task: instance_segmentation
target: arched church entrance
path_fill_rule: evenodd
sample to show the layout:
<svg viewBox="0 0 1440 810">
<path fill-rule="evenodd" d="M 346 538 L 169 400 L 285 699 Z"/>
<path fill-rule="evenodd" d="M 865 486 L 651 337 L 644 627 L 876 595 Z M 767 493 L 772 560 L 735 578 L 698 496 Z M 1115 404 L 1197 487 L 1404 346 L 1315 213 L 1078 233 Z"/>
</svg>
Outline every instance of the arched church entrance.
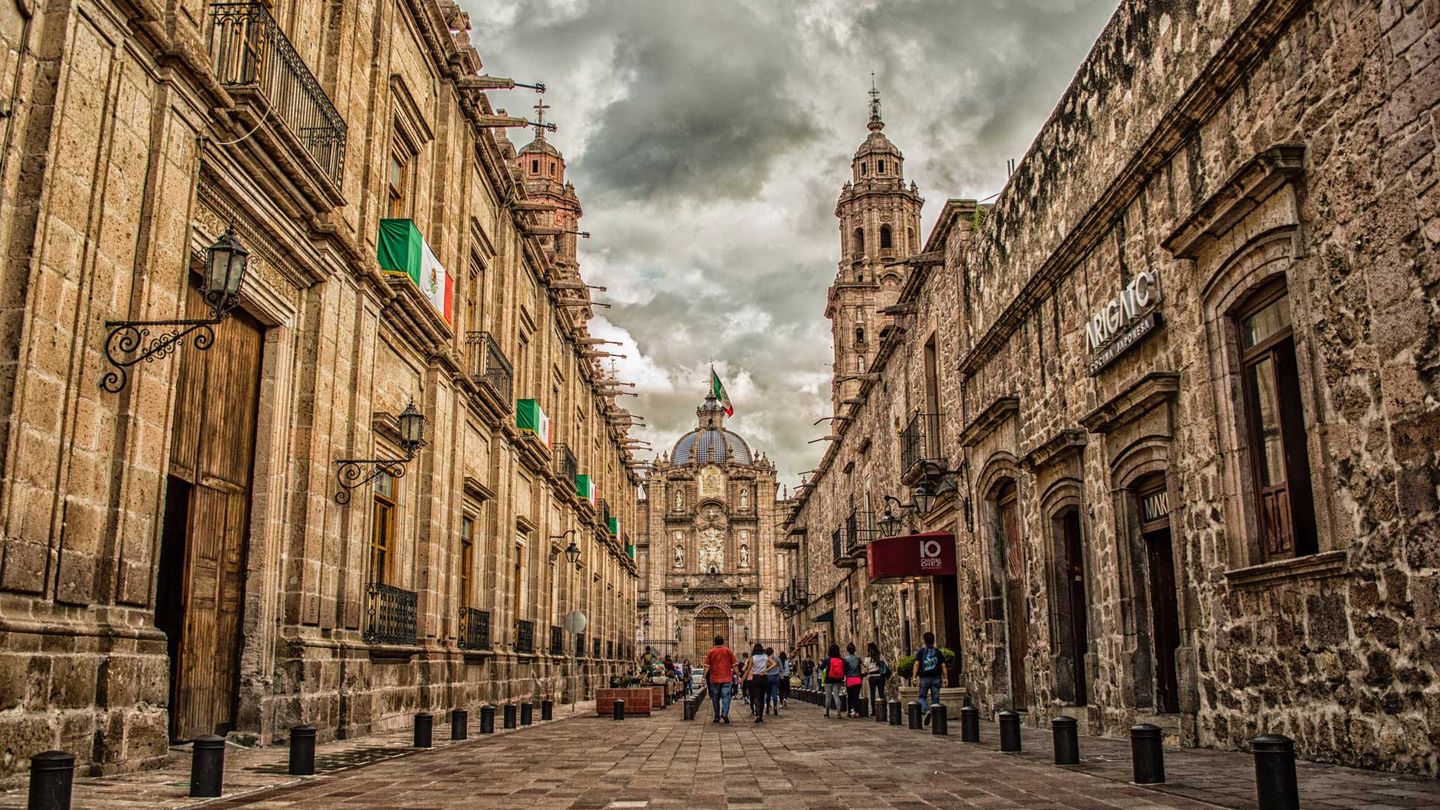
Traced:
<svg viewBox="0 0 1440 810">
<path fill-rule="evenodd" d="M 691 661 L 703 661 L 717 635 L 725 638 L 728 645 L 731 641 L 730 624 L 729 618 L 721 608 L 711 606 L 702 609 L 696 613 L 694 621 L 694 639 L 695 649 Z"/>
</svg>

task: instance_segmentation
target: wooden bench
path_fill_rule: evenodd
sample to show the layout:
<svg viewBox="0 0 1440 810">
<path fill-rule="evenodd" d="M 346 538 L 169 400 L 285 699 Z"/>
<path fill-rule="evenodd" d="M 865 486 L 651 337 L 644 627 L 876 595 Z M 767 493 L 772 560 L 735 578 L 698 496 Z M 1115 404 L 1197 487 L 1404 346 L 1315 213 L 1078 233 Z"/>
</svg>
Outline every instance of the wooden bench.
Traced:
<svg viewBox="0 0 1440 810">
<path fill-rule="evenodd" d="M 638 687 L 634 688 L 601 688 L 596 690 L 596 704 L 597 716 L 612 717 L 615 700 L 624 700 L 626 715 L 650 715 L 653 707 L 654 692 L 652 687 Z"/>
</svg>

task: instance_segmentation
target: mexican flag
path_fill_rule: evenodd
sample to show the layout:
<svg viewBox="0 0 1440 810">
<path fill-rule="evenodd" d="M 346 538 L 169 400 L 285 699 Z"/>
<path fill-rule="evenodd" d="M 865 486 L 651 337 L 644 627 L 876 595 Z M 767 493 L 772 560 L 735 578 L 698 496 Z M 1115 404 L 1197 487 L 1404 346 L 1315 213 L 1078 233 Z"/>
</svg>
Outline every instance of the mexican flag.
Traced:
<svg viewBox="0 0 1440 810">
<path fill-rule="evenodd" d="M 725 411 L 727 417 L 732 416 L 734 412 L 732 404 L 721 381 L 712 366 L 711 370 L 710 391 L 711 395 L 721 402 Z"/>
<path fill-rule="evenodd" d="M 596 504 L 597 497 L 596 493 L 597 487 L 592 477 L 587 474 L 581 474 L 576 476 L 576 489 L 577 495 L 589 502 L 593 508 Z"/>
<path fill-rule="evenodd" d="M 531 434 L 541 441 L 546 448 L 551 447 L 551 424 L 549 418 L 534 399 L 524 399 L 517 401 L 516 412 L 516 426 L 521 430 Z"/>
<path fill-rule="evenodd" d="M 381 269 L 388 273 L 408 276 L 434 306 L 447 322 L 452 323 L 453 279 L 440 263 L 411 219 L 381 219 L 377 249 L 377 259 Z"/>
</svg>

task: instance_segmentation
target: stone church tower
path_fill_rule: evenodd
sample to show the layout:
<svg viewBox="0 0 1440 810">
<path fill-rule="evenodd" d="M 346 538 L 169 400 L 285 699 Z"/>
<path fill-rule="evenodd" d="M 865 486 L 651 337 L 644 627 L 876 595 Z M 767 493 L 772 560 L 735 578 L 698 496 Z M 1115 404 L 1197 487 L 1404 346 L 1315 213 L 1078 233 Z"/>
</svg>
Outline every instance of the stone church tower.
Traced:
<svg viewBox="0 0 1440 810">
<path fill-rule="evenodd" d="M 919 251 L 921 198 L 914 182 L 905 183 L 902 153 L 884 134 L 878 92 L 871 86 L 869 134 L 852 159 L 852 179 L 844 185 L 834 213 L 839 221 L 841 256 L 837 274 L 828 292 L 825 315 L 832 323 L 834 361 L 832 388 L 832 412 L 840 413 L 840 403 L 858 393 L 860 382 L 856 377 L 866 371 L 879 343 L 879 330 L 887 317 L 879 312 L 894 303 L 904 279 L 904 267 L 896 264 Z"/>
<path fill-rule="evenodd" d="M 554 287 L 561 292 L 561 299 L 577 303 L 565 309 L 577 323 L 587 322 L 594 314 L 590 302 L 589 289 L 581 279 L 577 255 L 578 225 L 584 211 L 573 186 L 565 179 L 566 165 L 564 156 L 545 136 L 544 114 L 548 106 L 541 102 L 535 105 L 537 123 L 534 140 L 517 151 L 513 158 L 513 170 L 522 182 L 530 199 L 535 201 L 536 224 L 528 228 L 526 232 L 540 238 L 558 272 Z"/>
<path fill-rule="evenodd" d="M 695 662 L 704 656 L 716 634 L 736 649 L 759 642 L 785 650 L 785 632 L 776 602 L 791 578 L 775 548 L 784 503 L 777 500 L 776 468 L 762 453 L 754 452 L 741 436 L 725 428 L 725 411 L 713 396 L 708 396 L 697 410 L 697 427 L 679 438 L 670 453 L 656 458 L 639 505 L 640 541 L 637 548 L 639 649 L 648 644 L 659 652 Z"/>
</svg>

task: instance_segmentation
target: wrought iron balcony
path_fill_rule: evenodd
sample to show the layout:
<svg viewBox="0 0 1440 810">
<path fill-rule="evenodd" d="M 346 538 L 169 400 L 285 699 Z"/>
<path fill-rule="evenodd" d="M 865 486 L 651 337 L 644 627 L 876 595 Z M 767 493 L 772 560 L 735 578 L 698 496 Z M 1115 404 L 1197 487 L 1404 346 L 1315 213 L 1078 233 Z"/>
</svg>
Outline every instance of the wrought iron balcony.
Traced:
<svg viewBox="0 0 1440 810">
<path fill-rule="evenodd" d="M 903 480 L 910 480 L 923 473 L 924 468 L 932 464 L 944 469 L 945 461 L 940 452 L 940 429 L 941 413 L 916 413 L 901 433 L 901 476 Z"/>
<path fill-rule="evenodd" d="M 873 525 L 873 513 L 852 510 L 847 517 L 845 523 L 845 554 L 852 556 L 862 551 L 864 546 L 876 536 L 877 532 Z"/>
<path fill-rule="evenodd" d="M 490 649 L 492 645 L 491 638 L 490 612 L 466 607 L 459 610 L 458 645 L 463 649 L 479 650 Z"/>
<path fill-rule="evenodd" d="M 598 511 L 602 522 L 602 526 L 608 530 L 611 514 L 610 508 L 607 501 L 603 498 L 598 500 Z"/>
<path fill-rule="evenodd" d="M 513 406 L 513 367 L 490 332 L 468 332 L 466 339 L 468 351 L 469 373 L 475 383 L 490 394 L 502 411 L 508 413 Z"/>
<path fill-rule="evenodd" d="M 535 622 L 527 620 L 516 620 L 515 651 L 521 653 L 533 653 L 535 649 Z"/>
<path fill-rule="evenodd" d="M 569 494 L 575 494 L 575 480 L 578 473 L 578 463 L 575 456 L 566 444 L 556 444 L 552 453 L 554 474 L 561 480 L 563 490 Z"/>
<path fill-rule="evenodd" d="M 278 121 L 303 148 L 335 186 L 341 186 L 348 134 L 346 123 L 313 74 L 263 2 L 220 2 L 211 4 L 212 22 L 209 45 L 217 81 L 229 90 L 251 92 L 260 95 L 266 117 Z"/>
<path fill-rule="evenodd" d="M 549 651 L 551 655 L 557 656 L 562 655 L 564 651 L 563 638 L 563 629 L 559 626 L 550 626 L 550 646 Z"/>
<path fill-rule="evenodd" d="M 367 643 L 414 645 L 417 639 L 416 620 L 417 593 L 379 583 L 370 583 L 367 589 L 367 623 L 363 638 Z"/>
</svg>

